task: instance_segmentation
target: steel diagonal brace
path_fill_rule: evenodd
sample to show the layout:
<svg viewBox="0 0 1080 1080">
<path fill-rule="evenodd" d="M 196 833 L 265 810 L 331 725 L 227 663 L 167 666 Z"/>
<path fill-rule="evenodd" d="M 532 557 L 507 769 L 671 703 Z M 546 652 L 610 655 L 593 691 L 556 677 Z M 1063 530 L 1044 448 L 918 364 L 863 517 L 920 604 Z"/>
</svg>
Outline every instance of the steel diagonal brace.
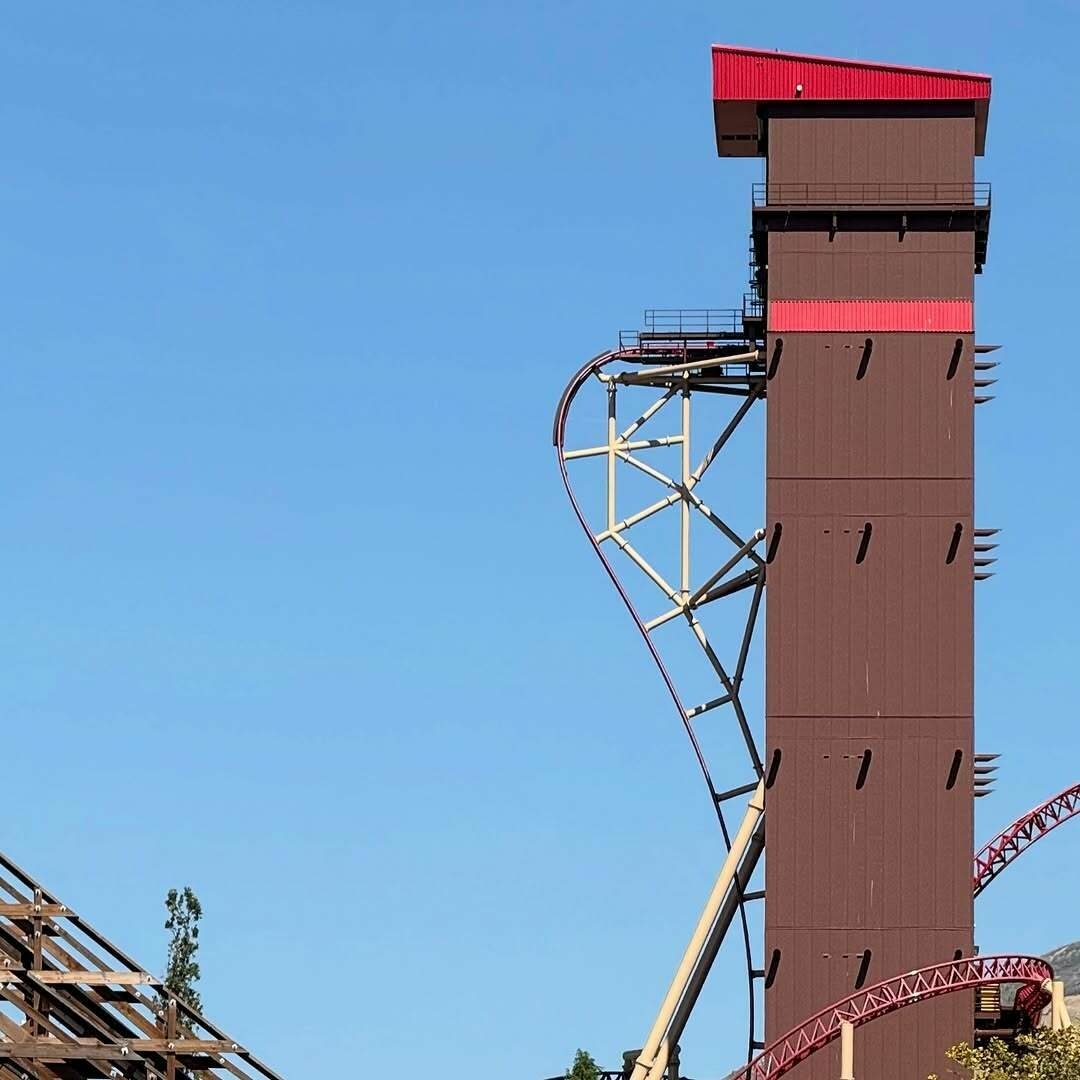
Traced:
<svg viewBox="0 0 1080 1080">
<path fill-rule="evenodd" d="M 736 912 L 744 881 L 748 881 L 754 866 L 744 867 L 748 855 L 755 865 L 762 846 L 753 842 L 758 835 L 764 811 L 764 782 L 758 782 L 737 833 L 733 838 L 727 855 L 642 1050 L 635 1063 L 630 1080 L 660 1080 L 666 1067 L 671 1047 L 676 1043 L 710 968 L 724 934 Z"/>
</svg>

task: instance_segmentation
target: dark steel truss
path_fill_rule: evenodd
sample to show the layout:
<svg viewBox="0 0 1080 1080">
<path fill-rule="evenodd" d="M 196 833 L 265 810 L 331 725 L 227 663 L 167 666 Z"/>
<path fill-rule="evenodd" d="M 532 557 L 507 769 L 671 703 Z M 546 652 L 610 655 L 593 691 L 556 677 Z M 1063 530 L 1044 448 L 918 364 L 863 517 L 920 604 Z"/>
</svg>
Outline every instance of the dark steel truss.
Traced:
<svg viewBox="0 0 1080 1080">
<path fill-rule="evenodd" d="M 160 979 L 145 970 L 5 856 L 0 854 L 0 1041 L 0 1079 L 9 1080 L 74 1080 L 103 1077 L 157 1080 L 231 1075 L 239 1080 L 283 1080 L 217 1026 L 165 989 Z"/>
</svg>

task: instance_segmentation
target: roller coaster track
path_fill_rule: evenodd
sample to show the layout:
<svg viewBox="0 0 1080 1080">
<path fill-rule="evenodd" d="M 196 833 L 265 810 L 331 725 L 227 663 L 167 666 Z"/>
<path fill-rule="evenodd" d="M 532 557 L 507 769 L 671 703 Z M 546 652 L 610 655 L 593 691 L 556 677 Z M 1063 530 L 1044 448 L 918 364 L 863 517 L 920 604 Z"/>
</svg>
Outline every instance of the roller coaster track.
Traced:
<svg viewBox="0 0 1080 1080">
<path fill-rule="evenodd" d="M 1024 1006 L 1032 1023 L 1052 997 L 1044 985 L 1053 978 L 1052 968 L 1045 960 L 1027 956 L 1003 955 L 978 957 L 931 966 L 884 981 L 827 1007 L 770 1045 L 747 1065 L 731 1073 L 729 1080 L 776 1080 L 811 1055 L 838 1038 L 845 1022 L 857 1027 L 904 1007 L 939 996 L 990 984 L 1019 982 L 1032 989 Z"/>
<path fill-rule="evenodd" d="M 1059 825 L 1080 813 L 1080 784 L 1074 784 L 1024 815 L 990 841 L 975 855 L 974 864 L 973 887 L 974 897 L 978 896 L 1002 870 L 1038 840 L 1052 831 Z"/>
<path fill-rule="evenodd" d="M 755 402 L 764 398 L 765 370 L 754 344 L 723 344 L 725 332 L 719 332 L 718 343 L 663 341 L 664 334 L 640 335 L 635 346 L 599 353 L 576 373 L 563 392 L 555 416 L 553 436 L 561 476 L 573 511 L 644 641 L 678 713 L 707 788 L 730 857 L 733 836 L 723 808 L 726 800 L 754 791 L 763 775 L 761 757 L 739 695 L 765 583 L 765 561 L 754 549 L 765 535 L 761 529 L 744 539 L 697 494 L 703 477 Z M 671 1046 L 675 1045 L 726 930 L 737 913 L 740 920 L 748 983 L 749 1016 L 748 1061 L 755 1050 L 755 971 L 746 908 L 746 889 L 763 847 L 764 834 L 761 823 L 741 852 L 728 895 L 687 992 L 683 994 L 668 1032 Z M 685 702 L 655 640 L 661 626 L 684 620 L 707 661 L 707 669 L 719 684 L 716 695 L 694 706 Z M 722 791 L 715 782 L 694 721 L 723 707 L 733 712 L 748 766 L 737 785 Z M 667 509 L 681 516 L 681 543 L 678 585 L 670 583 L 626 536 L 632 528 Z M 702 609 L 714 601 L 751 590 L 749 606 L 734 665 L 725 665 L 704 626 Z M 607 399 L 607 431 L 603 442 L 590 448 L 566 449 L 567 422 L 580 391 L 591 382 L 604 387 Z M 586 458 L 606 461 L 607 516 L 604 528 L 593 530 L 572 485 L 567 463 Z M 711 405 L 736 399 L 740 402 L 726 424 L 709 433 L 710 448 L 696 468 L 690 468 L 691 399 L 706 398 Z M 690 519 L 710 523 L 728 551 L 692 582 L 690 560 Z M 642 475 L 659 484 L 663 497 L 628 516 L 618 515 L 615 500 L 616 475 L 631 472 L 640 486 Z M 655 588 L 666 597 L 664 610 L 648 620 L 605 549 L 617 549 L 639 585 Z M 678 434 L 643 439 L 638 432 L 672 400 L 682 405 Z M 681 468 L 668 475 L 642 459 L 644 451 L 681 449 Z M 651 399 L 631 414 L 635 419 L 619 433 L 616 402 L 644 391 Z M 638 1064 L 651 1078 L 663 1071 L 655 1056 L 645 1054 Z"/>
<path fill-rule="evenodd" d="M 747 344 L 690 352 L 662 340 L 645 344 L 643 333 L 635 346 L 602 352 L 583 366 L 567 384 L 556 411 L 553 438 L 561 475 L 572 509 L 650 653 L 678 713 L 713 804 L 727 851 L 732 850 L 732 832 L 723 807 L 728 799 L 751 792 L 763 775 L 761 758 L 739 696 L 749 648 L 764 590 L 766 561 L 754 549 L 764 536 L 760 530 L 745 540 L 698 496 L 700 481 L 754 403 L 764 397 L 766 373 L 760 354 Z M 839 1035 L 841 1020 L 857 1025 L 916 1001 L 986 983 L 1019 981 L 1031 984 L 1030 996 L 1043 1006 L 1041 985 L 1051 974 L 1045 961 L 1015 956 L 978 958 L 942 964 L 891 979 L 826 1008 L 753 1059 L 755 1023 L 754 965 L 746 907 L 748 886 L 764 845 L 762 816 L 747 847 L 739 852 L 737 872 L 693 978 L 666 1029 L 665 1043 L 676 1044 L 727 929 L 738 914 L 747 970 L 749 1010 L 748 1066 L 736 1074 L 751 1080 L 772 1080 Z M 1039 838 L 1080 811 L 1080 783 L 1024 815 L 974 856 L 973 892 L 976 898 L 996 875 Z M 657 630 L 667 623 L 685 620 L 720 684 L 720 695 L 688 707 L 657 642 Z M 732 709 L 751 769 L 750 782 L 723 790 L 718 786 L 695 725 L 701 717 L 725 706 Z M 672 585 L 626 537 L 631 528 L 654 515 L 678 508 L 682 515 L 680 584 Z M 736 663 L 728 670 L 701 624 L 700 612 L 707 604 L 753 589 Z M 742 401 L 697 468 L 690 469 L 690 401 L 696 395 L 732 395 Z M 580 392 L 591 382 L 604 387 L 607 397 L 607 434 L 600 444 L 582 449 L 566 449 L 567 422 Z M 607 520 L 600 530 L 591 525 L 571 480 L 567 463 L 588 458 L 606 460 Z M 697 587 L 690 580 L 688 519 L 698 514 L 717 528 L 733 549 L 719 567 L 703 574 Z M 620 516 L 615 505 L 616 472 L 627 467 L 659 483 L 666 492 L 661 499 L 628 516 Z M 607 554 L 616 548 L 637 580 L 648 582 L 667 598 L 664 611 L 650 619 L 642 612 L 636 595 Z M 683 399 L 680 433 L 642 439 L 640 429 L 676 398 Z M 660 395 L 633 413 L 634 422 L 618 432 L 616 402 L 621 393 L 652 389 Z M 668 475 L 642 460 L 644 451 L 682 448 L 681 475 Z M 653 1048 L 639 1058 L 635 1078 L 660 1076 L 665 1058 Z"/>
</svg>

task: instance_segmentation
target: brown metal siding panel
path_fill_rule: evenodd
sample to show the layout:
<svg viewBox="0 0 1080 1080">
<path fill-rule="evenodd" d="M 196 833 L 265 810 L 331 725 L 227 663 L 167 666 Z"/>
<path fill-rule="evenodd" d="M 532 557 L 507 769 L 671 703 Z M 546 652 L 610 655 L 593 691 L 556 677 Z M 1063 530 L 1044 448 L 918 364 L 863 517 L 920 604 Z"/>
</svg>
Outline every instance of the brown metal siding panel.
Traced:
<svg viewBox="0 0 1080 1080">
<path fill-rule="evenodd" d="M 777 930 L 771 941 L 774 948 L 780 948 L 781 960 L 774 983 L 765 993 L 766 1027 L 779 1036 L 831 1002 L 853 993 L 863 954 L 869 949 L 871 954 L 866 986 L 914 968 L 952 959 L 957 951 L 970 956 L 972 949 L 969 931 L 944 928 L 940 930 L 852 931 L 841 929 Z M 932 1071 L 943 1072 L 943 1052 L 956 1038 L 956 1032 L 971 1028 L 972 995 L 968 992 L 924 1002 L 873 1022 L 859 1031 L 856 1040 L 856 1068 L 863 1074 L 894 1076 L 901 1080 L 923 1080 Z M 797 1067 L 792 1074 L 800 1080 L 836 1080 L 836 1061 L 827 1049 Z"/>
<path fill-rule="evenodd" d="M 972 335 L 899 334 L 865 335 L 785 335 L 782 358 L 768 386 L 767 467 L 768 477 L 813 478 L 971 478 L 973 469 L 974 355 Z M 959 361 L 952 368 L 957 339 L 961 342 Z M 872 345 L 860 379 L 867 339 Z"/>
<path fill-rule="evenodd" d="M 767 756 L 781 750 L 781 766 L 767 796 L 766 890 L 771 899 L 766 921 L 770 930 L 838 927 L 884 929 L 892 926 L 934 928 L 970 926 L 970 856 L 974 841 L 971 817 L 971 717 L 903 717 L 843 718 L 771 717 Z M 963 751 L 962 773 L 951 790 L 946 787 L 954 752 Z M 872 754 L 862 787 L 856 786 L 867 750 Z M 926 885 L 926 874 L 932 869 L 933 888 Z"/>
<path fill-rule="evenodd" d="M 973 554 L 971 514 L 953 518 L 883 517 L 869 515 L 854 517 L 775 515 L 784 528 L 769 571 L 769 607 L 766 631 L 766 655 L 772 658 L 765 683 L 767 716 L 968 715 L 972 713 Z M 863 564 L 856 562 L 867 521 L 873 528 Z M 957 524 L 963 529 L 954 561 L 946 561 Z"/>
<path fill-rule="evenodd" d="M 766 961 L 779 948 L 780 972 L 766 992 L 766 1038 L 775 1038 L 822 1006 L 852 991 L 861 953 L 872 950 L 867 983 L 971 951 L 973 631 L 973 346 L 971 334 L 784 332 L 781 362 L 768 384 L 766 498 L 769 529 L 783 531 L 768 571 L 766 638 L 766 757 L 781 752 L 781 766 L 766 799 Z M 859 217 L 866 231 L 816 231 L 796 225 L 814 218 L 769 218 L 768 291 L 770 301 L 969 300 L 973 297 L 974 236 L 971 232 L 895 230 Z M 798 116 L 779 105 L 770 112 L 768 180 L 772 183 L 972 182 L 977 120 L 955 115 L 870 117 L 853 109 Z M 919 1005 L 873 1024 L 859 1038 L 860 1070 L 890 1080 L 920 1080 L 937 1069 L 946 1046 L 971 1034 L 970 994 Z M 821 1054 L 794 1071 L 803 1080 L 835 1076 L 835 1060 Z M 867 750 L 873 755 L 864 786 L 855 789 L 859 767 Z M 872 536 L 862 561 L 855 559 L 869 522 Z M 956 751 L 963 756 L 955 784 L 947 784 Z M 858 377 L 866 336 L 872 338 L 869 363 Z M 957 337 L 962 348 L 953 378 L 947 378 Z M 949 554 L 956 526 L 963 530 L 953 558 Z"/>
<path fill-rule="evenodd" d="M 963 517 L 971 514 L 973 487 L 970 478 L 914 479 L 846 478 L 815 479 L 811 484 L 802 478 L 768 477 L 766 498 L 767 519 L 770 524 L 789 516 L 811 515 L 852 517 L 867 516 Z M 772 589 L 773 597 L 779 589 Z"/>
<path fill-rule="evenodd" d="M 973 298 L 974 236 L 973 232 L 908 232 L 902 238 L 895 232 L 870 232 L 838 231 L 831 240 L 827 231 L 774 231 L 769 234 L 768 278 L 770 299 L 832 299 L 855 298 L 880 299 Z"/>
<path fill-rule="evenodd" d="M 972 183 L 974 178 L 975 117 L 773 117 L 768 120 L 768 182 L 826 183 L 887 181 L 891 183 Z"/>
</svg>

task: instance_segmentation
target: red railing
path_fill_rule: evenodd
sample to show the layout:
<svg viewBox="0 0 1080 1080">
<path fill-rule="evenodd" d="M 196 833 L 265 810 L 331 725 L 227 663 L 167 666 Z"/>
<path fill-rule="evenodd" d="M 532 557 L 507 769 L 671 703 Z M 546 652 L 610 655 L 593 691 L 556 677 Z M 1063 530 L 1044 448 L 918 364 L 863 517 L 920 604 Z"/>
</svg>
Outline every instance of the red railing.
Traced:
<svg viewBox="0 0 1080 1080">
<path fill-rule="evenodd" d="M 1036 841 L 1070 818 L 1080 813 L 1080 784 L 1076 784 L 1031 810 L 986 844 L 974 857 L 973 893 L 976 898 L 1003 869 Z"/>
</svg>

